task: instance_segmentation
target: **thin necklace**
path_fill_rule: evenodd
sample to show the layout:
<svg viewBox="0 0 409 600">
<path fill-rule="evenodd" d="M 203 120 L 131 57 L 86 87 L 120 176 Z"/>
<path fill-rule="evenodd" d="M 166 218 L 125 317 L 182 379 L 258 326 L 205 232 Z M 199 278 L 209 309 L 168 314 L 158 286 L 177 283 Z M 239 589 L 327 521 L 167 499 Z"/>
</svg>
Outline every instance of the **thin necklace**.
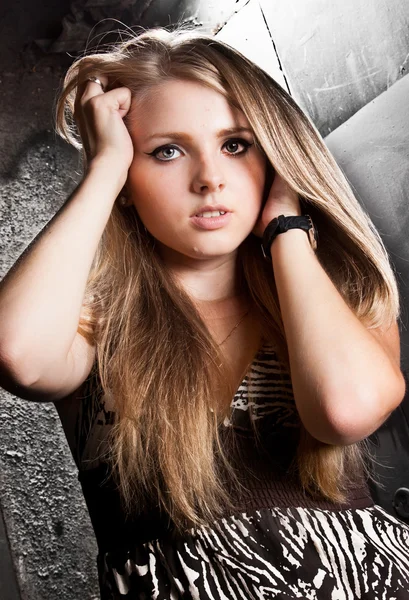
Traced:
<svg viewBox="0 0 409 600">
<path fill-rule="evenodd" d="M 218 344 L 219 347 L 223 345 L 230 337 L 233 333 L 239 326 L 243 321 L 246 316 L 248 315 L 249 311 L 248 309 L 241 317 L 240 319 L 229 333 L 225 339 L 223 339 L 223 341 Z"/>
</svg>

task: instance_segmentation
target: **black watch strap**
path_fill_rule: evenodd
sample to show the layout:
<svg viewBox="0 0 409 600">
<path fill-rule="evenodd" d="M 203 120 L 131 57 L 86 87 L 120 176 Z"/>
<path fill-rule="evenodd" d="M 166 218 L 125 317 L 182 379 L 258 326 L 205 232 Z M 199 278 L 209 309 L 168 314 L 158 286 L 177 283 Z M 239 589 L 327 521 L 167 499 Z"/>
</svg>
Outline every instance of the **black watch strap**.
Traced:
<svg viewBox="0 0 409 600">
<path fill-rule="evenodd" d="M 277 235 L 285 232 L 291 229 L 300 228 L 308 233 L 311 245 L 314 250 L 317 248 L 317 234 L 311 218 L 309 215 L 297 216 L 289 216 L 279 215 L 278 217 L 273 219 L 267 226 L 264 232 L 261 246 L 264 257 L 271 259 L 271 245 Z"/>
</svg>

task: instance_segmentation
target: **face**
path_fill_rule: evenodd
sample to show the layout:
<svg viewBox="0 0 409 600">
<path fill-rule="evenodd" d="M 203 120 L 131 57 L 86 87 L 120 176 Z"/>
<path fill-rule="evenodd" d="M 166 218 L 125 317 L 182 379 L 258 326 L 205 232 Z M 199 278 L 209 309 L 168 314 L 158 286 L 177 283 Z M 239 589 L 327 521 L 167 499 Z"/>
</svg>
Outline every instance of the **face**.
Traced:
<svg viewBox="0 0 409 600">
<path fill-rule="evenodd" d="M 202 260 L 234 254 L 237 248 L 253 229 L 261 209 L 265 181 L 266 159 L 254 143 L 254 135 L 245 116 L 238 110 L 232 107 L 221 94 L 199 83 L 177 80 L 163 83 L 151 90 L 148 95 L 133 103 L 128 126 L 134 147 L 134 158 L 128 174 L 127 188 L 128 194 L 146 228 L 158 240 L 162 255 Z"/>
</svg>

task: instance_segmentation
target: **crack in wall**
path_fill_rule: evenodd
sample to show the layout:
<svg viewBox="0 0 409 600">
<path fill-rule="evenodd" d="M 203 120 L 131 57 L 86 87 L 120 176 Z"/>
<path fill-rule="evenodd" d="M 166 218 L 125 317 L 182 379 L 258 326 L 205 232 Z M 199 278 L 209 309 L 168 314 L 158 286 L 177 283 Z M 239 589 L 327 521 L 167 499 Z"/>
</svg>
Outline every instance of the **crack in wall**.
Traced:
<svg viewBox="0 0 409 600">
<path fill-rule="evenodd" d="M 216 35 L 225 27 L 232 18 L 236 15 L 252 1 L 253 0 L 245 0 L 243 4 L 239 7 L 235 9 L 233 13 L 229 16 L 227 20 L 222 23 L 221 25 L 217 25 L 216 27 L 212 29 L 212 34 Z M 241 0 L 236 0 L 236 3 L 240 1 Z"/>
<path fill-rule="evenodd" d="M 273 36 L 264 12 L 260 2 L 259 1 L 259 5 L 262 16 L 269 35 L 272 43 L 273 47 L 278 63 L 279 70 L 280 70 L 283 76 L 283 78 L 289 94 L 292 95 L 291 92 L 289 84 L 285 73 L 283 69 L 282 62 L 279 55 Z"/>
</svg>

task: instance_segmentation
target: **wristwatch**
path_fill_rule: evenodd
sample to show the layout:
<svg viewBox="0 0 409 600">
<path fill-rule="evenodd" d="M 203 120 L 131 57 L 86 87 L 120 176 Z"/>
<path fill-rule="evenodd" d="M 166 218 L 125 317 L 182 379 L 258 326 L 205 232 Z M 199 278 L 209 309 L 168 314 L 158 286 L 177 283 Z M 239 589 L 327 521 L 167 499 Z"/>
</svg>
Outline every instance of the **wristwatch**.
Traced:
<svg viewBox="0 0 409 600">
<path fill-rule="evenodd" d="M 297 216 L 289 216 L 279 215 L 278 217 L 273 219 L 267 226 L 264 232 L 261 245 L 262 251 L 265 258 L 271 259 L 271 245 L 276 236 L 289 230 L 290 229 L 299 228 L 307 232 L 312 247 L 315 252 L 317 245 L 317 232 L 309 215 Z"/>
</svg>

